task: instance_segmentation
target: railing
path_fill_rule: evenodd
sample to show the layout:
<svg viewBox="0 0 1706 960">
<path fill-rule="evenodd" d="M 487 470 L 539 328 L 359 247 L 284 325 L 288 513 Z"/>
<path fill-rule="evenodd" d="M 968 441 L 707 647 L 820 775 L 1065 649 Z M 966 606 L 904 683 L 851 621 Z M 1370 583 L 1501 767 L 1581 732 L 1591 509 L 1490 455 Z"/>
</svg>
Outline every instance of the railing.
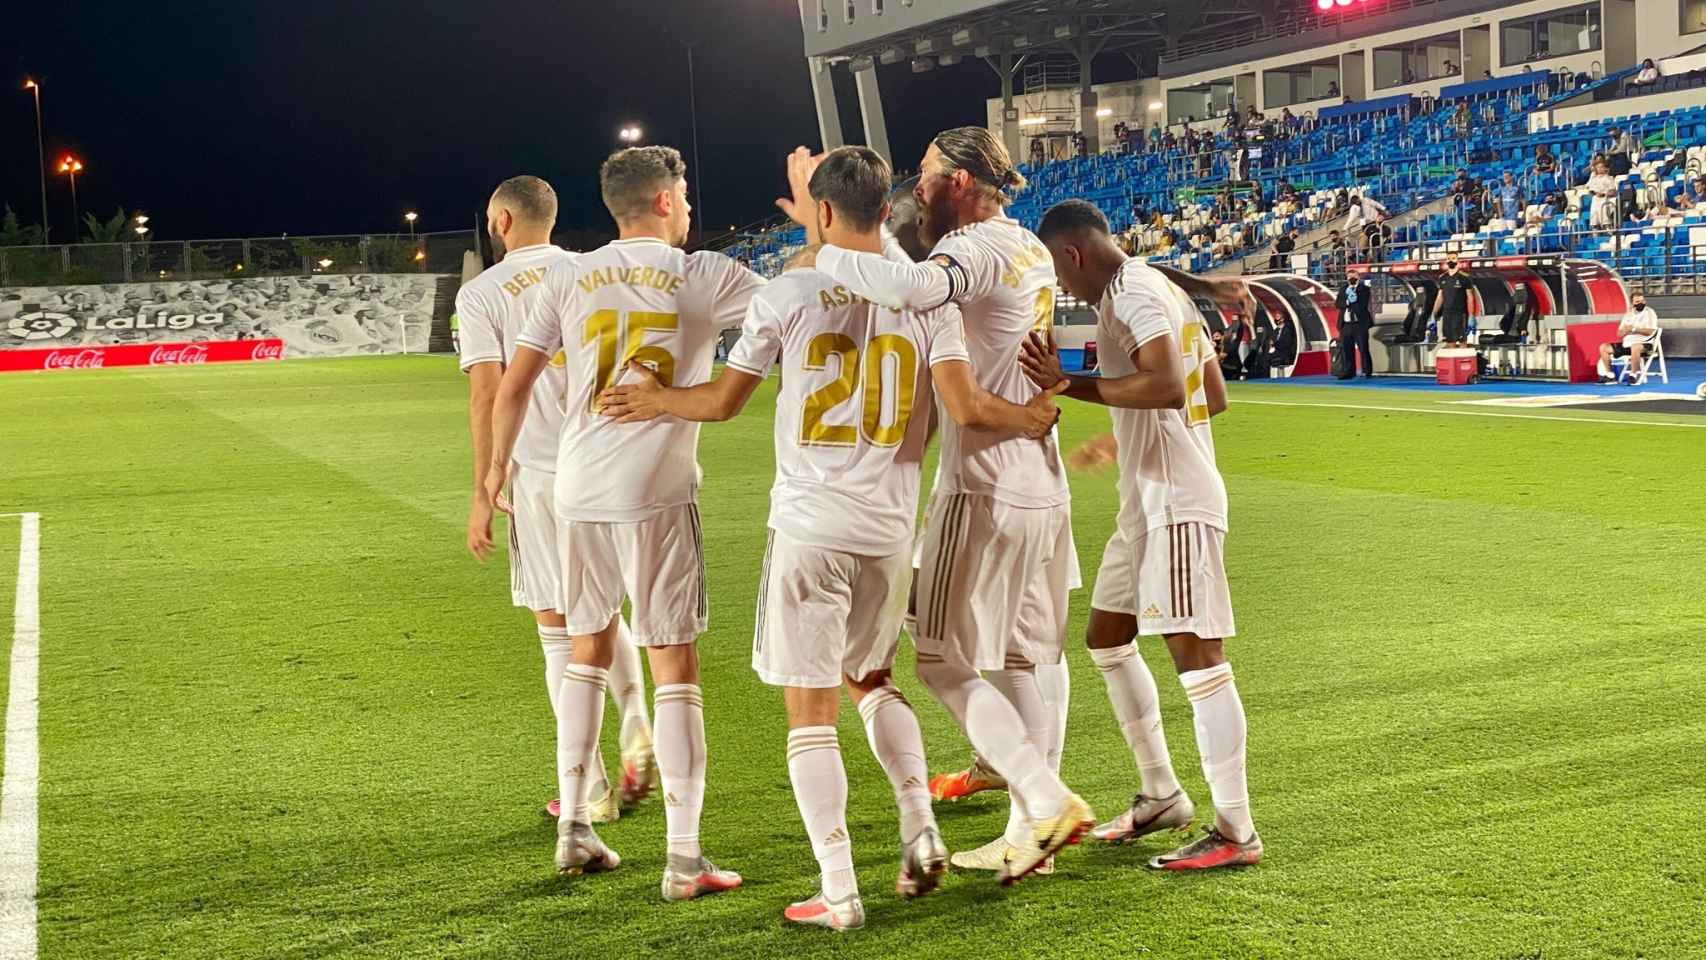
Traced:
<svg viewBox="0 0 1706 960">
<path fill-rule="evenodd" d="M 103 284 L 157 280 L 204 280 L 287 275 L 389 273 L 461 274 L 463 253 L 475 247 L 473 230 L 417 234 L 380 234 L 107 243 L 84 243 L 23 247 L 0 247 L 0 287 L 69 284 Z"/>
<path fill-rule="evenodd" d="M 1395 11 L 1436 4 L 1441 0 L 1388 0 L 1378 4 L 1365 4 L 1352 7 L 1336 7 L 1333 13 L 1318 16 L 1312 13 L 1275 21 L 1270 25 L 1237 31 L 1215 30 L 1212 35 L 1201 39 L 1181 42 L 1168 61 L 1178 61 L 1208 53 L 1243 47 L 1255 43 L 1297 35 L 1354 21 L 1376 13 L 1387 14 Z"/>
<path fill-rule="evenodd" d="M 1625 229 L 1613 232 L 1582 230 L 1524 237 L 1514 249 L 1501 238 L 1479 237 L 1467 240 L 1393 243 L 1374 248 L 1349 248 L 1339 252 L 1321 246 L 1299 251 L 1283 259 L 1277 272 L 1298 272 L 1293 266 L 1292 255 L 1308 256 L 1307 275 L 1331 285 L 1342 281 L 1348 265 L 1408 261 L 1444 261 L 1447 250 L 1461 259 L 1479 259 L 1503 256 L 1548 255 L 1599 262 L 1616 271 L 1631 291 L 1655 295 L 1706 294 L 1706 224 L 1693 224 Z M 1246 262 L 1243 271 L 1246 275 L 1276 272 L 1268 262 Z M 1700 242 L 1694 242 L 1693 231 L 1701 231 Z"/>
</svg>

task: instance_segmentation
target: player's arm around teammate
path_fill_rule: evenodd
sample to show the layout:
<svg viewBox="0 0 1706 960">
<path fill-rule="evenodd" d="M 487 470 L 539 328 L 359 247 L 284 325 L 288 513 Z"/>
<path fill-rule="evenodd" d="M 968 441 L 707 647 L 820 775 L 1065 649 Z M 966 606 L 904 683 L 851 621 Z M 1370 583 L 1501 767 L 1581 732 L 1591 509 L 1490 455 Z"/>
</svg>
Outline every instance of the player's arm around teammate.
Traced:
<svg viewBox="0 0 1706 960">
<path fill-rule="evenodd" d="M 1215 800 L 1216 820 L 1201 839 L 1150 861 L 1152 868 L 1201 869 L 1258 862 L 1263 851 L 1250 816 L 1244 763 L 1245 717 L 1223 646 L 1234 629 L 1222 558 L 1226 512 L 1224 486 L 1214 465 L 1209 417 L 1226 407 L 1225 389 L 1192 305 L 1160 272 L 1126 257 L 1113 241 L 1102 213 L 1084 201 L 1066 201 L 1048 211 L 1039 229 L 1063 285 L 1076 296 L 1098 305 L 1098 342 L 1103 343 L 1105 382 L 1073 377 L 1069 395 L 1113 407 L 1122 478 L 1120 516 L 1098 574 L 1086 639 L 1141 777 L 1142 787 L 1127 811 L 1092 832 L 1099 839 L 1122 842 L 1189 825 L 1195 810 L 1174 774 L 1161 726 L 1157 687 L 1133 642 L 1140 633 L 1162 635 L 1193 708 L 1203 769 Z M 1038 386 L 1057 384 L 1064 376 L 1052 350 L 1035 338 L 1026 344 L 1020 364 Z"/>
</svg>

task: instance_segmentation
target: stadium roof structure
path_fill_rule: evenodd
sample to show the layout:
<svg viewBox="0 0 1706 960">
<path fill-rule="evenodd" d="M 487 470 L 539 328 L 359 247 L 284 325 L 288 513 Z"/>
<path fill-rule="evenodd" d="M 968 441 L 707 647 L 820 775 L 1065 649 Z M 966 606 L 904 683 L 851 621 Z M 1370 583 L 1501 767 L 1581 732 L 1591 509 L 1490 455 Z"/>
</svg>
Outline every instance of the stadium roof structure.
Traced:
<svg viewBox="0 0 1706 960">
<path fill-rule="evenodd" d="M 996 72 L 1001 81 L 1004 116 L 1014 121 L 1002 132 L 1009 152 L 1017 152 L 1018 140 L 1013 98 L 1015 72 L 1038 58 L 1076 59 L 1080 107 L 1095 111 L 1090 66 L 1099 55 L 1120 54 L 1130 59 L 1141 75 L 1155 75 L 1160 58 L 1181 44 L 1221 31 L 1248 29 L 1272 22 L 1283 0 L 798 0 L 823 146 L 834 147 L 844 142 L 831 72 L 839 66 L 850 70 L 856 82 L 867 144 L 887 158 L 890 154 L 875 66 L 909 62 L 916 73 L 954 64 L 976 56 Z M 1098 134 L 1093 124 L 1083 132 L 1089 152 L 1096 152 Z"/>
<path fill-rule="evenodd" d="M 988 57 L 999 54 L 1079 53 L 1088 43 L 1099 53 L 1120 53 L 1152 63 L 1157 54 L 1211 31 L 1255 27 L 1277 16 L 1280 0 L 984 0 L 943 0 L 929 6 L 945 16 L 934 16 L 916 7 L 899 10 L 899 0 L 890 0 L 882 16 L 837 17 L 837 12 L 848 0 L 803 0 L 807 54 L 834 60 L 870 60 L 887 64 L 928 56 L 949 60 L 969 55 Z M 861 1 L 858 8 L 872 9 Z"/>
</svg>

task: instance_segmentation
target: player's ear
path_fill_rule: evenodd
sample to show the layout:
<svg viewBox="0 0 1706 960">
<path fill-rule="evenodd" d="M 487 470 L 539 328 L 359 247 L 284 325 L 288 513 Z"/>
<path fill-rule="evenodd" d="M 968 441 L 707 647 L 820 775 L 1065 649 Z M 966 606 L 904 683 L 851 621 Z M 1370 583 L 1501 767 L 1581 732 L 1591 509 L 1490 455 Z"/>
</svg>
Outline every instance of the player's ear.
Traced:
<svg viewBox="0 0 1706 960">
<path fill-rule="evenodd" d="M 834 223 L 834 211 L 832 206 L 829 201 L 825 200 L 816 201 L 818 214 L 818 223 L 820 231 L 831 227 Z"/>
<path fill-rule="evenodd" d="M 879 224 L 887 223 L 890 219 L 892 212 L 892 203 L 886 201 L 882 207 L 877 219 Z"/>
<path fill-rule="evenodd" d="M 651 206 L 652 215 L 666 219 L 672 214 L 674 199 L 672 190 L 665 190 L 655 193 Z"/>
</svg>

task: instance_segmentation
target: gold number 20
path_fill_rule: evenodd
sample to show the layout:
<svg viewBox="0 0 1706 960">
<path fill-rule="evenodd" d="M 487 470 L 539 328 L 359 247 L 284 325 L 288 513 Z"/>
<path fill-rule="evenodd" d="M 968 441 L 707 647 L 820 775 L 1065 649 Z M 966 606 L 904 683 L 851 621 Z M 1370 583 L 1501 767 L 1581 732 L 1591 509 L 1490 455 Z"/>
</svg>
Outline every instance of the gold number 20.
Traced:
<svg viewBox="0 0 1706 960">
<path fill-rule="evenodd" d="M 914 402 L 918 360 L 916 345 L 901 335 L 887 334 L 873 338 L 867 346 L 862 366 L 857 343 L 849 336 L 838 333 L 824 333 L 809 341 L 803 369 L 813 372 L 826 370 L 831 356 L 838 360 L 838 377 L 810 394 L 803 407 L 799 441 L 802 445 L 849 446 L 856 444 L 861 433 L 869 443 L 887 448 L 901 444 L 906 434 Z M 824 424 L 826 414 L 853 398 L 862 370 L 864 379 L 860 424 Z M 893 419 L 884 423 L 884 401 L 888 393 L 890 358 L 893 358 Z"/>
<path fill-rule="evenodd" d="M 1183 326 L 1181 350 L 1185 367 L 1186 405 L 1187 424 L 1193 426 L 1208 422 L 1210 418 L 1204 390 L 1204 364 L 1211 361 L 1202 351 L 1203 330 L 1200 322 L 1189 322 Z"/>
</svg>

